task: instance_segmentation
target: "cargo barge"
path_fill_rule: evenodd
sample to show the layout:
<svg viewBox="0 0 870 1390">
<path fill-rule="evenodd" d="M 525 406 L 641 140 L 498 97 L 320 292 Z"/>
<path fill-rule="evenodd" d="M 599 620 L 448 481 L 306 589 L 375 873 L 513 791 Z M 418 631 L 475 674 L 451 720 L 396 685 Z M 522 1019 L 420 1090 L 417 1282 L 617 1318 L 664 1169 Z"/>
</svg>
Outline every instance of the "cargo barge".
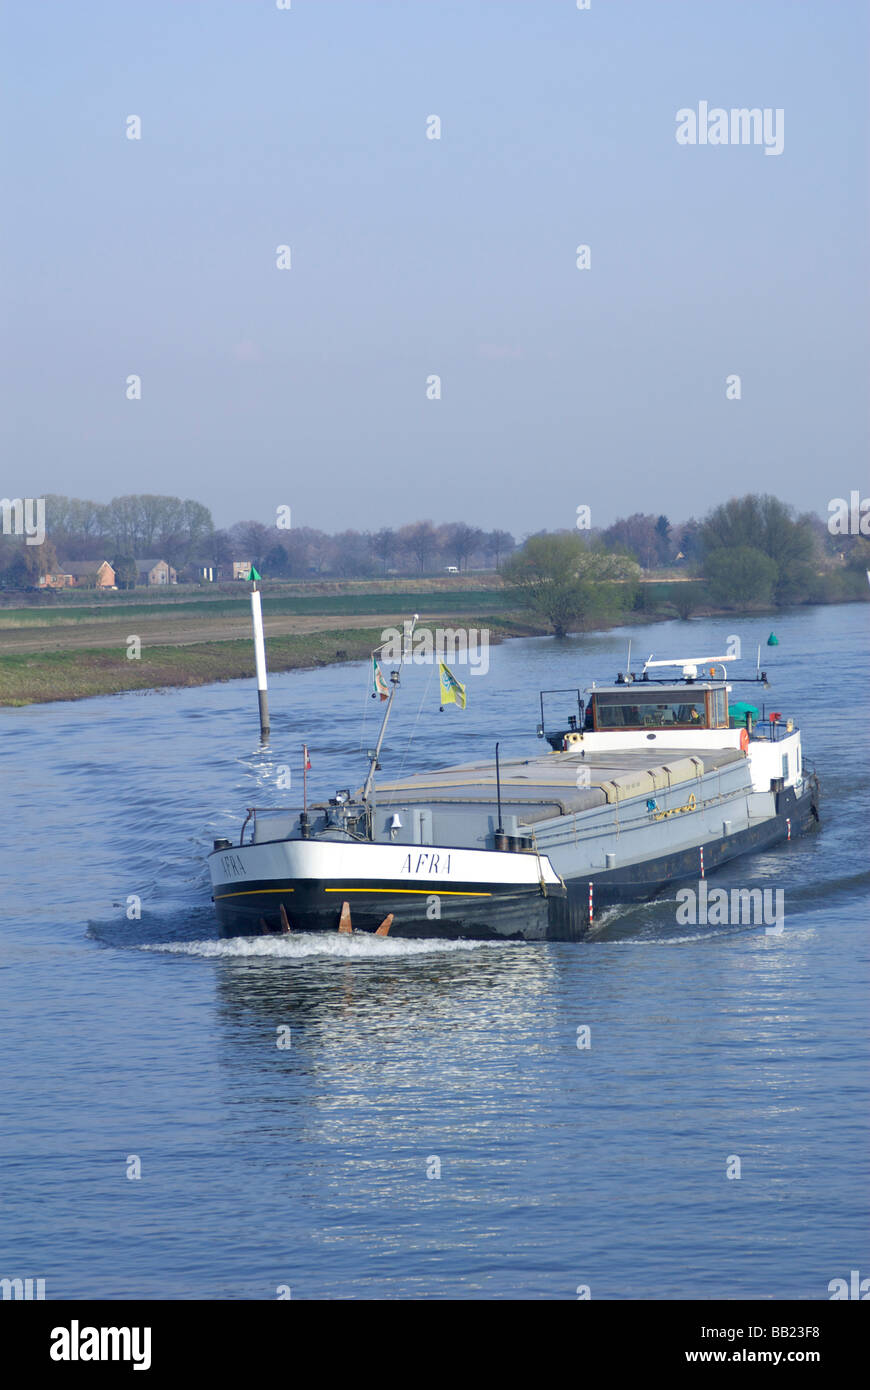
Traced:
<svg viewBox="0 0 870 1390">
<path fill-rule="evenodd" d="M 547 728 L 544 707 L 565 701 L 569 691 L 542 691 L 538 749 L 527 757 L 495 757 L 377 784 L 378 756 L 401 670 L 392 671 L 388 706 L 365 784 L 359 791 L 340 790 L 326 802 L 303 808 L 249 808 L 238 842 L 216 839 L 209 863 L 219 929 L 224 938 L 288 931 L 359 930 L 406 937 L 579 940 L 594 926 L 596 914 L 610 904 L 648 900 L 680 883 L 704 878 L 738 857 L 785 843 L 812 828 L 819 820 L 819 782 L 803 758 L 800 730 L 793 719 L 732 698 L 735 683 L 725 668 L 731 657 L 647 661 L 640 673 L 620 672 L 613 683 L 570 692 L 571 711 Z M 748 679 L 767 685 L 764 671 Z"/>
</svg>

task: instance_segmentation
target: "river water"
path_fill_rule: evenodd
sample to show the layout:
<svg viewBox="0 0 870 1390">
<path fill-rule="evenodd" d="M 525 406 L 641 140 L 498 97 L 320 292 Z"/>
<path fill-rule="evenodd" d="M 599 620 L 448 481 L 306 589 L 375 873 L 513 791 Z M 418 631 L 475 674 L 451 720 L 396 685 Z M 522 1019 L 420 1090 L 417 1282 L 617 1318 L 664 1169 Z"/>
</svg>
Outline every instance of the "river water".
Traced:
<svg viewBox="0 0 870 1390">
<path fill-rule="evenodd" d="M 870 1271 L 868 1226 L 867 829 L 869 798 L 867 608 L 845 604 L 756 619 L 675 622 L 565 640 L 515 640 L 491 649 L 489 673 L 468 676 L 469 708 L 440 710 L 432 667 L 408 668 L 382 759 L 385 775 L 492 753 L 536 750 L 537 690 L 614 678 L 631 636 L 635 656 L 716 653 L 737 633 L 750 667 L 773 622 L 781 645 L 761 652 L 772 683 L 766 706 L 797 716 L 823 784 L 821 831 L 728 868 L 709 885 L 783 888 L 785 928 L 678 926 L 675 899 L 613 911 L 579 944 L 401 942 L 327 936 L 219 942 L 204 859 L 215 835 L 236 837 L 246 805 L 299 804 L 301 742 L 311 745 L 310 791 L 316 798 L 361 781 L 378 714 L 363 663 L 273 678 L 271 749 L 258 746 L 252 681 L 1 711 L 5 815 L 2 869 L 0 1277 L 45 1277 L 47 1298 L 277 1298 L 479 1298 L 598 1298 L 827 1299 L 830 1280 Z"/>
</svg>

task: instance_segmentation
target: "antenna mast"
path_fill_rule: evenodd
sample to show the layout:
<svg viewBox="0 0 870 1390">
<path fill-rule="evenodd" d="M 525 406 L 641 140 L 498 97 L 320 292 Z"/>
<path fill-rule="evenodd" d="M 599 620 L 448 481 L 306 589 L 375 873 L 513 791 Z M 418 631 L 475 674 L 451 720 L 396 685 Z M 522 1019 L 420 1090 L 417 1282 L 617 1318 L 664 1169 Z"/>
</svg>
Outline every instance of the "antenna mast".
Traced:
<svg viewBox="0 0 870 1390">
<path fill-rule="evenodd" d="M 395 695 L 400 682 L 400 669 L 395 669 L 390 672 L 391 688 L 375 748 L 369 755 L 370 763 L 365 785 L 362 794 L 362 800 L 368 803 L 372 790 L 374 775 L 378 767 L 378 761 Z M 399 667 L 403 666 L 406 653 L 410 653 L 411 641 L 419 614 L 414 614 L 412 622 L 404 627 Z M 376 661 L 377 653 L 389 644 L 385 642 L 372 651 L 372 662 Z"/>
</svg>

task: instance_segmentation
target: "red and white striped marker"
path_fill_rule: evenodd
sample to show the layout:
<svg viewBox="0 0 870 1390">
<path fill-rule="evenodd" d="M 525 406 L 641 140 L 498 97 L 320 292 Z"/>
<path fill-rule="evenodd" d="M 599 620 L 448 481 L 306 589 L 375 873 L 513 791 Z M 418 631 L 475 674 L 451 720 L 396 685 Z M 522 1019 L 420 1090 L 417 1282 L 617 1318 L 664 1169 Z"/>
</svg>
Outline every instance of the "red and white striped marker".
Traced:
<svg viewBox="0 0 870 1390">
<path fill-rule="evenodd" d="M 700 846 L 700 875 L 702 879 L 705 877 L 704 856 L 704 850 L 703 846 Z"/>
<path fill-rule="evenodd" d="M 590 924 L 593 922 L 593 883 L 591 880 L 588 886 L 588 919 Z"/>
<path fill-rule="evenodd" d="M 791 821 L 788 817 L 786 822 L 787 826 L 787 840 L 790 841 L 791 837 Z"/>
</svg>

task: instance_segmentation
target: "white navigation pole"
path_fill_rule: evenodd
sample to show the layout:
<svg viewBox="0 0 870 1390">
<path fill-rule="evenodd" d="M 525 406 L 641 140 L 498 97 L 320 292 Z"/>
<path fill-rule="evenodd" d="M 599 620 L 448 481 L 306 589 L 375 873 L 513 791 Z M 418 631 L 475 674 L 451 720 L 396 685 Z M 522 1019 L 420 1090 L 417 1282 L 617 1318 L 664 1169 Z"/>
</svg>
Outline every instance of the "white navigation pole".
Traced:
<svg viewBox="0 0 870 1390">
<path fill-rule="evenodd" d="M 252 582 L 251 602 L 258 696 L 260 728 L 261 740 L 268 740 L 270 732 L 264 635 L 261 601 L 261 595 L 256 585 L 260 577 L 252 564 L 249 578 Z"/>
</svg>

